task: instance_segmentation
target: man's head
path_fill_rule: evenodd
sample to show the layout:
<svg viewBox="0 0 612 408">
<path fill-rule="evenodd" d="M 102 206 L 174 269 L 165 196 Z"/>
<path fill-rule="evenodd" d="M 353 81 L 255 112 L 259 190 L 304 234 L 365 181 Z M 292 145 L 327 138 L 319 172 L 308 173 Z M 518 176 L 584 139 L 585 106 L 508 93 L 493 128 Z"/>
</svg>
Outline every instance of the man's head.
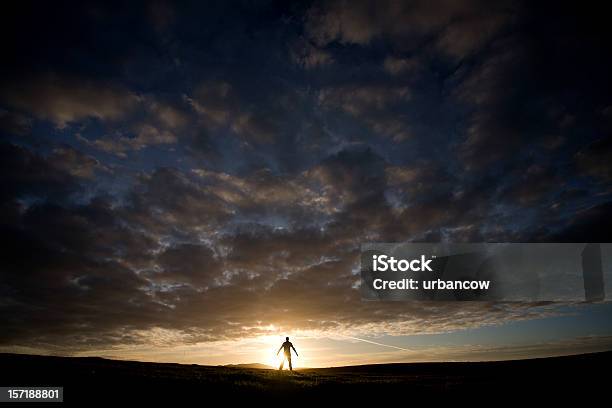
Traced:
<svg viewBox="0 0 612 408">
<path fill-rule="evenodd" d="M 289 341 L 289 337 L 286 337 L 286 341 Z"/>
</svg>

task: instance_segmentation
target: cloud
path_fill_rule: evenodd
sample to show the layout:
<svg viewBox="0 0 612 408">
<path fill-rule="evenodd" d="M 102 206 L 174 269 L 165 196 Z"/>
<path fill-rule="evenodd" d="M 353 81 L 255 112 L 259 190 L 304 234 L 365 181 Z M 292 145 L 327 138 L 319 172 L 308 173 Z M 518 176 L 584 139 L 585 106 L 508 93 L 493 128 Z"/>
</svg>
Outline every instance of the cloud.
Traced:
<svg viewBox="0 0 612 408">
<path fill-rule="evenodd" d="M 149 4 L 147 8 L 147 12 L 148 16 L 150 22 L 157 31 L 162 32 L 168 29 L 175 21 L 176 16 L 175 11 L 171 4 L 165 1 L 154 1 Z"/>
<path fill-rule="evenodd" d="M 379 38 L 388 39 L 396 43 L 410 43 L 410 38 L 416 46 L 415 38 L 433 36 L 438 38 L 436 45 L 439 50 L 451 56 L 463 56 L 474 51 L 491 38 L 508 19 L 511 9 L 501 4 L 493 5 L 487 2 L 473 1 L 371 1 L 367 0 L 352 2 L 338 0 L 315 5 L 308 12 L 305 25 L 308 34 L 318 45 L 325 45 L 336 41 L 342 44 L 354 44 L 367 45 Z"/>
<path fill-rule="evenodd" d="M 395 213 L 385 199 L 386 188 L 428 192 L 428 179 L 437 177 L 435 167 L 420 164 L 412 168 L 390 165 L 370 149 L 351 149 L 329 156 L 305 172 L 282 176 L 264 171 L 242 176 L 201 169 L 189 174 L 175 169 L 160 169 L 140 175 L 130 186 L 129 194 L 120 203 L 98 195 L 85 202 L 72 202 L 66 199 L 95 173 L 95 163 L 66 148 L 43 158 L 20 148 L 8 147 L 3 157 L 14 157 L 3 172 L 6 200 L 39 195 L 47 199 L 5 215 L 3 247 L 9 252 L 3 259 L 4 271 L 0 278 L 1 299 L 0 314 L 5 324 L 0 340 L 5 347 L 9 345 L 64 349 L 68 343 L 71 351 L 143 343 L 143 333 L 158 330 L 169 334 L 169 344 L 207 342 L 260 336 L 283 331 L 302 330 L 321 336 L 333 334 L 359 335 L 436 333 L 545 316 L 556 313 L 556 306 L 535 305 L 384 303 L 362 303 L 358 287 L 359 243 L 366 239 L 413 237 L 438 226 L 467 225 L 481 212 L 469 192 L 460 198 L 441 200 L 433 194 Z M 53 162 L 80 157 L 86 167 L 56 166 Z M 283 215 L 290 221 L 281 227 L 265 218 L 270 215 Z M 25 256 L 35 250 L 37 257 Z"/>
<path fill-rule="evenodd" d="M 320 192 L 315 184 L 309 178 L 309 173 L 305 173 L 295 177 L 286 177 L 275 175 L 268 169 L 259 170 L 246 177 L 240 177 L 203 169 L 192 170 L 201 178 L 207 191 L 213 194 L 229 206 L 242 212 L 256 212 L 262 214 L 267 213 L 281 215 L 296 215 L 301 209 L 316 212 L 330 212 L 330 199 Z"/>
<path fill-rule="evenodd" d="M 504 193 L 509 198 L 508 202 L 515 201 L 522 205 L 533 205 L 534 203 L 547 202 L 544 198 L 546 195 L 555 191 L 564 183 L 563 179 L 555 169 L 547 168 L 537 164 L 533 164 L 524 169 L 522 169 L 516 180 Z"/>
<path fill-rule="evenodd" d="M 188 244 L 182 244 L 172 245 L 159 254 L 156 258 L 156 263 L 158 270 L 149 272 L 146 276 L 153 281 L 162 284 L 170 285 L 174 283 L 192 285 L 196 287 L 205 287 L 213 283 L 213 279 L 221 274 L 220 263 L 212 250 L 206 246 L 201 244 Z"/>
<path fill-rule="evenodd" d="M 186 95 L 183 97 L 192 107 L 196 112 L 202 116 L 208 125 L 219 126 L 227 123 L 233 110 L 236 101 L 235 96 L 232 92 L 232 86 L 228 83 L 221 80 L 216 82 L 205 82 L 199 85 L 195 90 L 193 98 Z"/>
<path fill-rule="evenodd" d="M 250 140 L 260 143 L 269 143 L 273 142 L 278 132 L 277 123 L 273 120 L 264 114 L 254 114 L 249 112 L 238 115 L 233 122 L 231 127 L 234 132 Z"/>
<path fill-rule="evenodd" d="M 3 85 L 0 95 L 2 102 L 9 106 L 26 112 L 38 118 L 51 121 L 59 128 L 63 128 L 70 124 L 92 118 L 104 121 L 114 121 L 122 118 L 138 104 L 139 98 L 134 94 L 124 89 L 102 82 L 73 79 L 49 75 L 43 77 L 26 80 L 22 82 L 11 82 Z"/>
<path fill-rule="evenodd" d="M 385 169 L 387 180 L 388 185 L 393 186 L 401 185 L 410 183 L 415 181 L 418 177 L 420 170 L 417 168 L 404 167 L 396 166 L 390 166 Z"/>
<path fill-rule="evenodd" d="M 79 134 L 78 139 L 87 145 L 123 158 L 127 157 L 129 152 L 141 150 L 151 146 L 174 145 L 179 141 L 178 133 L 185 134 L 185 129 L 192 119 L 180 105 L 165 102 L 152 96 L 148 95 L 139 97 L 140 104 L 138 112 L 128 118 L 125 124 L 114 129 L 114 134 L 104 136 L 92 140 L 84 137 Z"/>
<path fill-rule="evenodd" d="M 606 137 L 594 141 L 575 154 L 574 159 L 580 171 L 586 175 L 594 178 L 602 182 L 609 182 L 612 178 L 612 165 L 609 159 L 612 154 L 612 137 Z"/>
<path fill-rule="evenodd" d="M 103 151 L 115 154 L 120 157 L 126 158 L 128 152 L 140 150 L 152 146 L 173 144 L 177 142 L 178 138 L 174 133 L 168 130 L 158 128 L 146 123 L 138 124 L 133 127 L 134 137 L 119 135 L 115 137 L 106 137 L 97 139 L 93 141 L 81 138 L 87 144 L 95 147 Z"/>
<path fill-rule="evenodd" d="M 322 89 L 319 94 L 319 103 L 324 106 L 330 108 L 339 108 L 353 115 L 358 115 L 366 113 L 371 109 L 380 110 L 389 108 L 392 104 L 407 100 L 411 97 L 409 87 L 399 87 L 376 85 L 351 85 Z"/>
<path fill-rule="evenodd" d="M 389 73 L 393 75 L 398 75 L 406 73 L 411 73 L 413 74 L 421 68 L 421 64 L 418 59 L 414 58 L 402 58 L 390 56 L 385 58 L 383 66 L 385 70 Z"/>
<path fill-rule="evenodd" d="M 276 123 L 268 113 L 257 113 L 247 109 L 241 108 L 240 97 L 229 83 L 221 81 L 214 82 L 204 82 L 197 87 L 193 97 L 185 96 L 185 99 L 199 115 L 205 127 L 214 130 L 224 129 L 228 127 L 237 135 L 246 140 L 258 143 L 271 143 L 275 138 L 278 130 Z"/>
<path fill-rule="evenodd" d="M 494 12 L 489 12 L 482 10 L 480 15 L 478 11 L 470 16 L 449 23 L 443 30 L 436 43 L 438 49 L 450 56 L 460 58 L 469 55 L 478 50 L 485 44 L 492 39 L 497 32 L 509 21 L 510 17 L 505 9 Z"/>
<path fill-rule="evenodd" d="M 334 61 L 333 57 L 330 52 L 326 51 L 315 46 L 306 40 L 301 40 L 299 41 L 291 48 L 290 53 L 292 59 L 294 63 L 306 69 L 311 69 L 330 64 Z"/>
<path fill-rule="evenodd" d="M 57 161 L 42 156 L 32 152 L 25 148 L 5 143 L 0 143 L 0 157 L 2 157 L 2 170 L 0 174 L 2 178 L 3 191 L 0 195 L 2 203 L 12 203 L 17 205 L 18 201 L 29 198 L 61 200 L 81 189 L 78 179 L 66 169 L 65 165 L 56 152 L 54 157 Z"/>
<path fill-rule="evenodd" d="M 246 91 L 225 81 L 204 81 L 197 86 L 192 96 L 184 95 L 184 99 L 198 115 L 202 129 L 211 134 L 225 134 L 229 130 L 231 135 L 235 136 L 242 148 L 251 148 L 254 146 L 269 145 L 286 135 L 286 126 L 290 116 L 295 113 L 290 104 L 297 102 L 298 96 L 296 90 L 288 90 L 273 92 Z"/>
<path fill-rule="evenodd" d="M 78 150 L 68 146 L 63 146 L 54 149 L 48 160 L 54 163 L 56 167 L 73 176 L 78 178 L 91 179 L 95 176 L 95 172 L 99 170 L 108 171 L 98 160 L 91 156 L 84 154 Z"/>
<path fill-rule="evenodd" d="M 124 88 L 108 82 L 70 78 L 66 76 L 48 75 L 32 79 L 17 81 L 4 87 L 0 95 L 4 103 L 39 119 L 51 121 L 59 129 L 95 118 L 103 122 L 116 132 L 115 136 L 109 136 L 91 140 L 81 136 L 80 140 L 93 147 L 125 157 L 129 151 L 139 150 L 149 146 L 176 143 L 178 139 L 174 132 L 183 128 L 189 123 L 189 116 L 182 108 L 149 95 L 138 95 Z M 7 112 L 6 124 L 22 135 L 29 125 L 25 116 L 14 113 L 9 117 Z M 127 126 L 131 131 L 127 135 L 120 129 Z M 19 117 L 20 129 L 15 128 Z"/>
<path fill-rule="evenodd" d="M 67 20 L 61 8 L 20 18 L 6 15 L 11 39 L 26 26 L 46 27 L 11 44 L 2 82 L 0 124 L 9 143 L 0 144 L 2 266 L 0 276 L 0 343 L 50 350 L 90 350 L 130 345 L 141 348 L 151 338 L 154 345 L 226 341 L 293 330 L 320 336 L 332 335 L 437 333 L 555 315 L 559 305 L 363 303 L 359 291 L 359 244 L 368 241 L 608 241 L 610 210 L 607 163 L 609 53 L 597 38 L 607 26 L 575 21 L 581 14 L 523 5 L 519 9 L 476 1 L 442 2 L 331 2 L 309 6 L 307 15 L 294 17 L 295 9 L 252 14 L 223 7 L 226 19 L 194 5 L 174 8 L 171 20 L 158 11 L 138 6 L 124 8 L 119 16 L 102 7 L 73 13 Z"/>
<path fill-rule="evenodd" d="M 173 232 L 183 231 L 187 233 L 206 232 L 212 232 L 231 217 L 232 210 L 218 197 L 210 192 L 202 185 L 188 175 L 173 168 L 159 168 L 152 172 L 140 174 L 137 182 L 133 186 L 128 203 L 123 213 L 129 223 L 136 225 L 146 231 L 159 236 L 169 235 Z"/>
<path fill-rule="evenodd" d="M 393 142 L 398 143 L 408 140 L 414 135 L 413 132 L 408 124 L 406 124 L 406 119 L 392 115 L 389 116 L 381 115 L 379 117 L 367 118 L 366 122 L 371 128 L 374 133 L 382 136 L 390 138 Z"/>
<path fill-rule="evenodd" d="M 532 142 L 545 135 L 539 134 L 538 130 L 548 118 L 543 112 L 539 114 L 527 107 L 523 96 L 529 93 L 528 85 L 533 81 L 532 74 L 527 68 L 530 62 L 527 52 L 521 44 L 510 42 L 482 59 L 479 64 L 463 76 L 454 91 L 454 96 L 472 108 L 471 114 L 468 118 L 464 141 L 458 146 L 458 152 L 467 170 L 477 170 L 485 168 L 507 157 L 509 152 L 516 152 L 525 146 L 523 142 L 531 137 Z M 534 100 L 527 103 L 537 105 Z"/>
<path fill-rule="evenodd" d="M 178 129 L 182 128 L 189 123 L 189 116 L 185 113 L 183 109 L 180 109 L 172 104 L 162 102 L 151 97 L 145 99 L 146 101 L 147 109 L 153 117 L 160 125 L 170 129 Z"/>
<path fill-rule="evenodd" d="M 20 136 L 24 136 L 30 133 L 32 124 L 30 119 L 26 116 L 16 113 L 8 111 L 4 109 L 0 109 L 0 131 L 5 132 L 9 134 Z"/>
<path fill-rule="evenodd" d="M 542 239 L 551 242 L 608 242 L 609 240 L 607 233 L 612 227 L 612 201 L 608 201 L 600 204 L 589 206 L 578 211 L 569 220 L 565 220 L 564 224 L 559 228 L 554 229 L 548 228 L 544 233 Z"/>
<path fill-rule="evenodd" d="M 329 110 L 341 110 L 351 115 L 366 124 L 375 134 L 392 139 L 395 142 L 401 142 L 409 139 L 413 134 L 406 122 L 405 114 L 395 112 L 403 104 L 411 99 L 411 93 L 408 86 L 371 85 L 343 85 L 343 86 L 324 88 L 319 91 L 318 100 L 320 105 Z"/>
</svg>

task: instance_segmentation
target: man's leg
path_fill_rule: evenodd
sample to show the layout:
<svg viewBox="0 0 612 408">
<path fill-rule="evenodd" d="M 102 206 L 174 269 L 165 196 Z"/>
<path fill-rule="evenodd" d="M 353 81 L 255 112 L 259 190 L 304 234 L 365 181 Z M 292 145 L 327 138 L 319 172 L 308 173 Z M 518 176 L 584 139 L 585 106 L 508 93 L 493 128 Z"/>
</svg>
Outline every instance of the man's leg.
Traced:
<svg viewBox="0 0 612 408">
<path fill-rule="evenodd" d="M 288 356 L 288 362 L 290 370 L 291 372 L 292 370 L 292 365 L 291 356 Z"/>
</svg>

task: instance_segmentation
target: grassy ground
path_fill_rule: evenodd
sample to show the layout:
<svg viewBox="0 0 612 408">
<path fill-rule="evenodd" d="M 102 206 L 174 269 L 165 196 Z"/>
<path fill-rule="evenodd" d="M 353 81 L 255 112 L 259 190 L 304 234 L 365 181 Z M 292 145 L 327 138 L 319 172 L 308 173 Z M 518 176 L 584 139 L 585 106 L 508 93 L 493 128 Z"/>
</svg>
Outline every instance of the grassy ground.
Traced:
<svg viewBox="0 0 612 408">
<path fill-rule="evenodd" d="M 30 385 L 64 386 L 64 401 L 84 403 L 105 401 L 112 402 L 121 400 L 150 401 L 224 400 L 257 401 L 292 400 L 298 402 L 335 398 L 361 401 L 392 397 L 432 396 L 436 398 L 467 396 L 471 397 L 508 395 L 553 394 L 561 397 L 565 394 L 593 395 L 606 389 L 606 373 L 612 359 L 612 352 L 576 356 L 504 362 L 391 364 L 298 370 L 294 372 L 246 368 L 134 362 L 91 358 L 52 357 L 0 354 L 0 386 Z"/>
</svg>

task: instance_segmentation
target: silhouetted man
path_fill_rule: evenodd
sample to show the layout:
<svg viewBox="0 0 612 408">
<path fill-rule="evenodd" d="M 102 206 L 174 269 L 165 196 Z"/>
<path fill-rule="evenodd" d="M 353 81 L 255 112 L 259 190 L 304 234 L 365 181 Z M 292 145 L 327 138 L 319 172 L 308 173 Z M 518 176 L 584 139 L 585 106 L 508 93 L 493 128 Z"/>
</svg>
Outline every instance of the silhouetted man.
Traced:
<svg viewBox="0 0 612 408">
<path fill-rule="evenodd" d="M 277 355 L 279 354 L 281 350 L 284 350 L 284 356 L 285 356 L 282 360 L 280 365 L 279 370 L 282 370 L 284 365 L 285 359 L 287 359 L 289 366 L 289 367 L 292 372 L 291 351 L 292 348 L 295 353 L 297 357 L 299 355 L 298 354 L 292 343 L 289 341 L 289 337 L 286 337 L 286 341 L 282 344 L 277 353 Z"/>
</svg>

